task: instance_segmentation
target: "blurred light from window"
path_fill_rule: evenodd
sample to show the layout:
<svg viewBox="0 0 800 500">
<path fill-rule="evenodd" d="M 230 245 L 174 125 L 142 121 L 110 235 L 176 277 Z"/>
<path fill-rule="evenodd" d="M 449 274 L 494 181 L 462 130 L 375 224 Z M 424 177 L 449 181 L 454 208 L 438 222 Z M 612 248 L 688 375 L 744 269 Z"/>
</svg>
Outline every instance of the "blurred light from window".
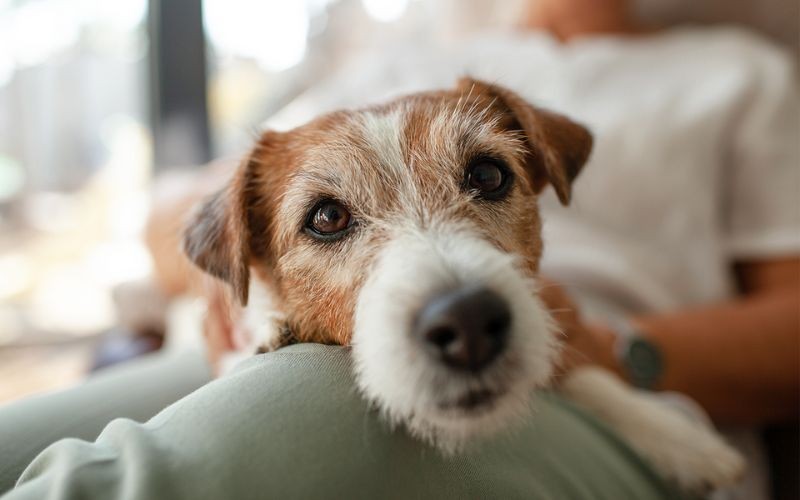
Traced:
<svg viewBox="0 0 800 500">
<path fill-rule="evenodd" d="M 203 4 L 206 31 L 213 45 L 222 55 L 255 59 L 265 70 L 277 72 L 290 68 L 300 62 L 305 54 L 309 25 L 309 10 L 307 4 L 301 1 L 269 0 L 205 0 Z"/>
<path fill-rule="evenodd" d="M 9 305 L 5 305 L 0 302 L 0 346 L 14 342 L 20 337 L 23 329 L 21 315 L 17 309 Z"/>
<path fill-rule="evenodd" d="M 15 69 L 14 59 L 8 51 L 7 47 L 0 46 L 0 88 L 10 81 Z"/>
<path fill-rule="evenodd" d="M 94 283 L 109 289 L 124 282 L 141 280 L 147 277 L 152 270 L 152 261 L 149 253 L 142 243 L 131 241 L 123 240 L 116 242 L 110 242 L 97 245 L 86 257 L 84 264 L 84 268 L 87 273 L 85 277 L 90 277 Z"/>
<path fill-rule="evenodd" d="M 75 13 L 60 2 L 38 1 L 40 2 L 27 2 L 12 11 L 11 15 L 2 16 L 5 26 L 0 27 L 0 33 L 6 33 L 0 43 L 10 47 L 18 64 L 30 66 L 42 64 L 48 59 L 65 50 L 78 41 L 79 33 L 79 27 L 75 17 Z"/>
<path fill-rule="evenodd" d="M 78 202 L 73 195 L 57 192 L 40 191 L 30 195 L 25 201 L 23 214 L 29 226 L 35 230 L 47 233 L 63 233 L 75 228 L 79 223 L 79 216 L 80 212 Z"/>
<path fill-rule="evenodd" d="M 79 13 L 80 22 L 85 25 L 92 24 L 101 25 L 115 31 L 128 32 L 137 29 L 144 21 L 147 11 L 147 0 L 77 0 L 61 0 L 66 2 Z"/>
<path fill-rule="evenodd" d="M 13 58 L 17 65 L 32 66 L 43 64 L 53 57 L 65 52 L 78 43 L 82 30 L 88 27 L 106 29 L 110 32 L 125 34 L 139 27 L 145 18 L 147 7 L 147 0 L 43 0 L 29 1 L 21 2 L 0 2 L 0 75 L 0 87 L 9 77 L 9 58 Z"/>
<path fill-rule="evenodd" d="M 50 270 L 34 290 L 30 318 L 34 327 L 46 331 L 73 334 L 83 334 L 87 332 L 94 332 L 107 328 L 114 323 L 115 313 L 111 296 L 108 290 L 98 286 L 93 280 L 86 278 L 91 276 L 84 265 L 78 264 L 66 265 Z"/>
<path fill-rule="evenodd" d="M 30 259 L 21 253 L 8 253 L 10 254 L 0 255 L 0 274 L 3 278 L 0 281 L 0 300 L 5 300 L 26 290 L 29 286 L 32 278 L 31 265 Z"/>
<path fill-rule="evenodd" d="M 25 177 L 22 165 L 11 157 L 0 154 L 0 202 L 11 198 L 21 190 L 24 184 Z M 1 86 L 3 81 L 0 81 Z"/>
<path fill-rule="evenodd" d="M 404 13 L 408 5 L 408 0 L 362 0 L 362 4 L 367 13 L 374 19 L 381 22 L 390 22 L 398 20 Z"/>
</svg>

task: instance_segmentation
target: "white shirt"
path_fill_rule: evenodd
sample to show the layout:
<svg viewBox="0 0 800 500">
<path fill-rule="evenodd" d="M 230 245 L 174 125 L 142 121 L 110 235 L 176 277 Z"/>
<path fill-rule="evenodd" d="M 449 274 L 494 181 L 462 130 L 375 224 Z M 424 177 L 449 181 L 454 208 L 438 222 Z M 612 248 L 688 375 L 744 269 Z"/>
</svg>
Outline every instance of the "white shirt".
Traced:
<svg viewBox="0 0 800 500">
<path fill-rule="evenodd" d="M 722 300 L 734 294 L 730 264 L 734 260 L 800 254 L 800 101 L 793 62 L 786 53 L 747 32 L 730 28 L 682 28 L 640 37 L 592 37 L 563 45 L 544 33 L 485 35 L 450 49 L 416 47 L 396 53 L 382 53 L 322 85 L 281 113 L 272 123 L 299 122 L 336 107 L 359 106 L 404 93 L 451 86 L 464 74 L 510 87 L 534 104 L 562 113 L 588 126 L 596 138 L 591 158 L 574 185 L 573 205 L 561 208 L 551 190 L 540 199 L 545 228 L 542 271 L 589 295 L 599 296 L 625 312 L 665 311 L 691 305 Z"/>
</svg>

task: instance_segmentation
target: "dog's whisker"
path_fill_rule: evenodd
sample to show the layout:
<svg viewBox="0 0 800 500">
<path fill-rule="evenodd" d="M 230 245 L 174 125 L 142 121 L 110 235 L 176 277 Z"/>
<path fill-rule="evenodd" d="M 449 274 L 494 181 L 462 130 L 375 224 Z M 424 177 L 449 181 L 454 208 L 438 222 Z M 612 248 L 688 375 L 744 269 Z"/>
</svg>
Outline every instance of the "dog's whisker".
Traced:
<svg viewBox="0 0 800 500">
<path fill-rule="evenodd" d="M 429 92 L 354 111 L 340 111 L 325 115 L 294 131 L 261 133 L 225 189 L 194 216 L 185 246 L 191 259 L 201 268 L 231 285 L 231 298 L 247 303 L 242 320 L 253 333 L 254 341 L 275 348 L 287 329 L 295 340 L 352 346 L 358 389 L 392 426 L 399 426 L 451 453 L 478 436 L 500 431 L 529 412 L 530 391 L 550 382 L 560 348 L 566 355 L 583 356 L 570 345 L 568 334 L 555 318 L 578 312 L 561 305 L 547 311 L 542 295 L 555 287 L 536 278 L 542 249 L 537 198 L 531 187 L 550 181 L 563 201 L 569 198 L 570 182 L 588 154 L 590 142 L 583 127 L 525 103 L 520 96 L 495 84 L 464 79 L 455 90 Z"/>
</svg>

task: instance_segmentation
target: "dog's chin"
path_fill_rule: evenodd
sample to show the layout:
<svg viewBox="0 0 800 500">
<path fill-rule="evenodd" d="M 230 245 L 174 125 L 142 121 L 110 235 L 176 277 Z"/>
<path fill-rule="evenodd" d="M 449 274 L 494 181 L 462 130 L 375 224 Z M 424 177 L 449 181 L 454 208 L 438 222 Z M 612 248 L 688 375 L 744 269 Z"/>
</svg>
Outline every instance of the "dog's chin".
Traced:
<svg viewBox="0 0 800 500">
<path fill-rule="evenodd" d="M 526 382 L 520 380 L 509 389 L 474 388 L 461 392 L 456 396 L 439 399 L 431 399 L 429 403 L 419 406 L 415 412 L 404 415 L 394 414 L 394 421 L 402 426 L 414 436 L 423 440 L 434 446 L 447 455 L 464 451 L 474 444 L 505 429 L 511 428 L 529 414 L 531 409 L 532 390 Z M 385 415 L 392 415 L 391 409 L 392 401 L 377 401 L 378 405 L 385 409 Z"/>
<path fill-rule="evenodd" d="M 413 347 L 406 351 L 394 350 L 395 357 L 369 356 L 366 349 L 371 343 L 354 345 L 353 353 L 356 361 L 357 379 L 361 391 L 391 426 L 405 429 L 409 434 L 437 448 L 446 456 L 466 450 L 471 445 L 513 427 L 531 413 L 533 392 L 537 386 L 545 385 L 548 378 L 529 368 L 534 360 L 520 353 L 509 353 L 483 373 L 476 375 L 467 375 L 453 371 L 429 356 L 414 356 Z"/>
<path fill-rule="evenodd" d="M 441 402 L 438 406 L 441 410 L 450 411 L 463 412 L 465 416 L 476 415 L 486 412 L 491 412 L 497 401 L 503 395 L 503 391 L 497 391 L 486 388 L 482 389 L 470 389 L 454 400 Z"/>
<path fill-rule="evenodd" d="M 502 252 L 468 231 L 441 231 L 413 233 L 396 238 L 388 244 L 360 293 L 356 310 L 353 350 L 357 383 L 364 396 L 378 408 L 392 425 L 405 427 L 412 435 L 433 444 L 445 453 L 458 452 L 476 438 L 500 432 L 530 413 L 532 390 L 549 382 L 556 350 L 552 321 L 537 296 L 535 285 L 516 269 L 514 257 Z M 478 374 L 466 373 L 451 369 L 428 352 L 412 332 L 412 319 L 425 301 L 445 289 L 466 284 L 485 286 L 505 299 L 509 306 L 513 321 L 504 352 Z"/>
</svg>

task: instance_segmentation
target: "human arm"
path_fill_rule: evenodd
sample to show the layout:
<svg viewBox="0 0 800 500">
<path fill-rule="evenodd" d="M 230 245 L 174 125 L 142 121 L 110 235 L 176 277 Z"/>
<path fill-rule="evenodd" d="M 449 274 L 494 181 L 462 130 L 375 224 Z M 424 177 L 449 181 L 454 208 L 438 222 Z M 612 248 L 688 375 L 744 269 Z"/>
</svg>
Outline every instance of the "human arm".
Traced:
<svg viewBox="0 0 800 500">
<path fill-rule="evenodd" d="M 726 303 L 667 314 L 644 316 L 633 319 L 635 325 L 652 341 L 661 348 L 667 365 L 658 388 L 686 393 L 700 403 L 716 422 L 727 424 L 758 425 L 798 418 L 800 409 L 800 258 L 748 262 L 738 265 L 742 295 Z"/>
<path fill-rule="evenodd" d="M 699 402 L 715 421 L 722 424 L 758 425 L 798 418 L 800 402 L 800 258 L 744 262 L 736 266 L 742 295 L 725 303 L 660 314 L 652 314 L 629 318 L 637 330 L 657 345 L 664 355 L 665 369 L 656 389 L 683 392 Z M 583 325 L 572 320 L 567 333 L 567 357 L 572 365 L 591 361 L 626 377 L 625 371 L 615 353 L 616 336 L 612 327 L 606 324 Z M 562 302 L 558 307 L 565 308 L 573 307 Z"/>
</svg>

